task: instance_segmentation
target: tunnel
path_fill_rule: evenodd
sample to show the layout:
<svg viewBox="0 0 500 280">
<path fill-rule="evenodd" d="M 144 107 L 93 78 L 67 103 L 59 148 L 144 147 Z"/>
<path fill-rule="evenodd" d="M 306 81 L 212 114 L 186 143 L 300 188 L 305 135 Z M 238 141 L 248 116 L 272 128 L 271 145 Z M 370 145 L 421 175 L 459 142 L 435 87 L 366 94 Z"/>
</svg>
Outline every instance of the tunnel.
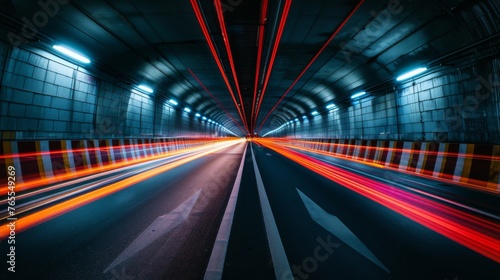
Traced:
<svg viewBox="0 0 500 280">
<path fill-rule="evenodd" d="M 500 2 L 496 0 L 184 0 L 172 1 L 136 0 L 0 0 L 0 279 L 46 280 L 265 279 L 431 279 L 435 280 L 500 279 Z"/>
</svg>

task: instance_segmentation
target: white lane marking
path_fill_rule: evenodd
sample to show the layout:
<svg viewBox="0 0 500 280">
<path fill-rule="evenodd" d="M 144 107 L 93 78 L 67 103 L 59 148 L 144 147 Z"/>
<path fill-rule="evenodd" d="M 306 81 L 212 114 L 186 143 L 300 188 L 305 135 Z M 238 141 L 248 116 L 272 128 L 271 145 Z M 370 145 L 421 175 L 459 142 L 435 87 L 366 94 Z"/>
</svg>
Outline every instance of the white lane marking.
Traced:
<svg viewBox="0 0 500 280">
<path fill-rule="evenodd" d="M 347 226 L 337 217 L 328 213 L 303 193 L 300 190 L 296 189 L 302 200 L 312 219 L 321 226 L 341 240 L 362 255 L 374 263 L 387 272 L 390 273 L 390 272 L 383 264 L 362 242 L 355 234 L 351 232 Z"/>
<path fill-rule="evenodd" d="M 154 241 L 172 230 L 185 221 L 193 208 L 202 190 L 200 190 L 168 214 L 163 215 L 159 217 L 145 230 L 109 265 L 103 273 L 105 273 L 143 249 Z"/>
<path fill-rule="evenodd" d="M 293 280 L 294 278 L 285 252 L 270 205 L 265 189 L 254 155 L 253 148 L 251 148 L 252 154 L 252 158 L 255 171 L 260 202 L 263 215 L 266 232 L 274 267 L 276 279 L 282 279 Z"/>
<path fill-rule="evenodd" d="M 237 175 L 224 215 L 211 255 L 207 269 L 204 276 L 204 280 L 218 280 L 222 278 L 223 271 L 231 229 L 234 217 L 235 209 L 240 187 L 242 175 L 248 144 L 245 148 Z"/>
</svg>

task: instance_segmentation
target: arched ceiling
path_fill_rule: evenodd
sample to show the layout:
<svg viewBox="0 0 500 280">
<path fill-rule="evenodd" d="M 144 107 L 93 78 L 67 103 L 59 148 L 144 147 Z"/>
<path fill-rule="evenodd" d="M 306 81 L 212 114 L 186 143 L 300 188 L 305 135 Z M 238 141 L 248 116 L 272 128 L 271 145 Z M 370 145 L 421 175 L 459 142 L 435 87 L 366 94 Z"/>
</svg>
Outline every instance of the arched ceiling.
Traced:
<svg viewBox="0 0 500 280">
<path fill-rule="evenodd" d="M 52 44 L 65 43 L 92 57 L 94 67 L 105 70 L 127 79 L 132 83 L 146 83 L 155 87 L 156 100 L 177 99 L 180 104 L 220 122 L 233 131 L 242 134 L 257 133 L 262 134 L 293 118 L 308 114 L 316 107 L 348 99 L 355 91 L 381 83 L 414 66 L 426 64 L 478 40 L 477 35 L 463 19 L 463 12 L 476 2 L 484 2 L 481 8 L 498 9 L 495 1 L 425 0 L 353 1 L 343 0 L 204 0 L 161 1 L 58 0 L 57 12 L 53 9 L 48 21 L 37 29 L 30 44 L 49 49 Z M 36 1 L 22 0 L 0 0 L 2 33 L 15 32 L 23 27 L 23 17 L 29 18 L 43 9 Z M 499 22 L 493 19 L 493 25 Z"/>
</svg>

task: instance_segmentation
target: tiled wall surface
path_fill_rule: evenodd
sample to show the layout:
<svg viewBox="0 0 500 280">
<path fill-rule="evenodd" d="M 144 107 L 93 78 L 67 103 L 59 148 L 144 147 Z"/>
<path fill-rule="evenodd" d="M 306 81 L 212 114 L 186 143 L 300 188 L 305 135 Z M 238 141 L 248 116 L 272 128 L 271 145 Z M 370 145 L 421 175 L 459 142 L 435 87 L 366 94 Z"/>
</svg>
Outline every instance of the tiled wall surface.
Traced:
<svg viewBox="0 0 500 280">
<path fill-rule="evenodd" d="M 168 137 L 185 136 L 189 132 L 196 131 L 196 135 L 187 136 L 226 136 L 219 128 L 200 120 L 195 120 L 179 110 L 174 109 L 165 104 L 156 102 L 153 97 L 144 94 L 104 74 L 90 73 L 83 68 L 41 50 L 13 49 L 9 45 L 0 42 L 0 132 L 3 139 L 83 139 L 137 137 Z"/>
</svg>

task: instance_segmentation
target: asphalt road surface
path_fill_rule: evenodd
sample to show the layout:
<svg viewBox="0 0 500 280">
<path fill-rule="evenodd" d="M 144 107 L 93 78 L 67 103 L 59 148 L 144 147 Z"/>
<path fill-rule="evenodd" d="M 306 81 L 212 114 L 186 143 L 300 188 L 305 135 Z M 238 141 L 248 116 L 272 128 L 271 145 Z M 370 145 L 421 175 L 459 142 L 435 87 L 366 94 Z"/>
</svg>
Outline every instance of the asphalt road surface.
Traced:
<svg viewBox="0 0 500 280">
<path fill-rule="evenodd" d="M 6 238 L 0 242 L 3 263 L 0 279 L 104 279 L 108 280 L 167 279 L 203 279 L 209 262 L 213 256 L 212 250 L 234 185 L 239 188 L 227 249 L 224 256 L 222 279 L 434 279 L 439 280 L 500 279 L 500 263 L 412 219 L 344 186 L 341 182 L 324 177 L 271 149 L 255 143 L 240 142 L 176 166 L 183 159 L 176 157 L 106 174 L 88 181 L 72 184 L 27 198 L 25 204 L 48 202 L 22 213 L 21 217 L 74 200 L 92 193 L 94 189 L 75 192 L 84 186 L 96 184 L 95 189 L 103 189 L 157 169 L 162 171 L 96 200 L 67 211 L 24 231 L 16 233 L 16 273 L 7 272 L 9 264 L 5 262 L 9 249 Z M 373 179 L 394 191 L 395 199 L 407 199 L 401 192 L 481 218 L 495 226 L 499 223 L 500 199 L 497 195 L 450 185 L 423 178 L 327 156 L 301 152 L 331 166 L 362 176 L 357 179 L 360 186 Z M 241 184 L 234 184 L 242 162 Z M 498 240 L 500 236 L 498 231 L 489 234 Z M 57 196 L 66 192 L 72 192 L 66 197 Z"/>
</svg>

